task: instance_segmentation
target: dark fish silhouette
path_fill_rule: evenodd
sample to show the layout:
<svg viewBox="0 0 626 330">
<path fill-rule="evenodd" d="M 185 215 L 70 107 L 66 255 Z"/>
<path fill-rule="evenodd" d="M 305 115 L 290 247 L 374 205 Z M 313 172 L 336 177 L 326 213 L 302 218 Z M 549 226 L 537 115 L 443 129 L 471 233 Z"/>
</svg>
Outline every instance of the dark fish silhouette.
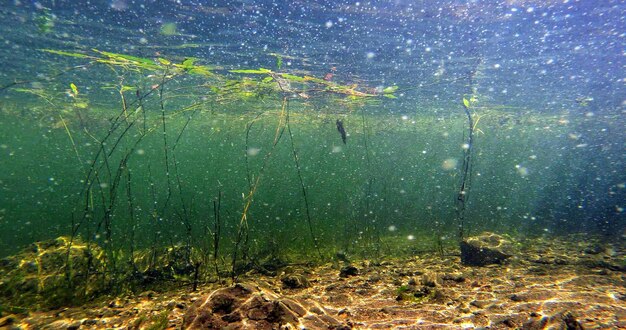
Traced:
<svg viewBox="0 0 626 330">
<path fill-rule="evenodd" d="M 344 128 L 343 123 L 341 120 L 336 120 L 336 123 L 337 129 L 341 136 L 341 138 L 344 144 L 346 144 L 346 132 Z"/>
</svg>

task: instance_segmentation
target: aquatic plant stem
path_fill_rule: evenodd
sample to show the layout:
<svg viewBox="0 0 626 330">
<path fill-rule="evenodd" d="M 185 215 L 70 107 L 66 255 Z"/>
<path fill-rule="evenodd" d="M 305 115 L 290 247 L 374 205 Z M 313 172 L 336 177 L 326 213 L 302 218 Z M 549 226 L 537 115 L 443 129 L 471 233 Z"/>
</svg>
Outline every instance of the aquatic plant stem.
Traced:
<svg viewBox="0 0 626 330">
<path fill-rule="evenodd" d="M 73 221 L 73 229 L 68 252 L 71 248 L 71 245 L 81 226 L 85 221 L 93 218 L 94 212 L 93 194 L 92 190 L 94 183 L 100 192 L 101 201 L 104 213 L 101 220 L 95 227 L 94 232 L 88 231 L 87 240 L 88 248 L 93 235 L 97 235 L 104 224 L 105 236 L 104 247 L 108 255 L 111 274 L 115 276 L 116 268 L 116 255 L 113 251 L 112 232 L 112 226 L 111 222 L 116 202 L 116 194 L 121 176 L 126 167 L 129 158 L 137 146 L 151 130 L 146 129 L 141 131 L 132 148 L 123 155 L 114 177 L 109 162 L 110 158 L 135 124 L 138 118 L 129 119 L 127 109 L 137 102 L 141 106 L 141 100 L 154 92 L 154 89 L 143 95 L 129 105 L 123 97 L 122 102 L 122 110 L 111 121 L 111 125 L 105 136 L 101 139 L 97 139 L 90 134 L 88 130 L 84 128 L 86 134 L 95 139 L 99 147 L 89 166 L 81 195 L 84 194 L 85 198 L 82 218 L 78 222 Z M 101 171 L 104 166 L 110 182 L 104 182 L 101 178 Z M 115 140 L 109 150 L 105 147 L 108 140 L 112 139 L 116 136 Z M 109 186 L 108 199 L 105 195 L 104 187 Z M 91 266 L 91 258 L 87 266 L 87 274 Z M 69 265 L 69 253 L 65 264 Z M 161 83 L 162 86 L 171 79 Z M 119 132 L 122 127 L 120 134 L 113 134 Z M 101 161 L 100 166 L 97 161 Z"/>
<path fill-rule="evenodd" d="M 236 238 L 232 261 L 232 269 L 231 276 L 234 282 L 237 278 L 236 265 L 238 258 L 238 254 L 240 246 L 243 242 L 244 248 L 244 253 L 247 245 L 249 229 L 248 224 L 248 212 L 260 183 L 260 180 L 269 162 L 271 156 L 282 136 L 285 129 L 287 98 L 285 95 L 282 100 L 281 110 L 272 145 L 270 149 L 266 154 L 263 160 L 263 163 L 255 180 L 246 197 L 244 195 L 245 201 Z"/>
<path fill-rule="evenodd" d="M 255 117 L 251 122 L 247 124 L 246 131 L 245 145 L 246 151 L 245 155 L 246 175 L 247 180 L 250 191 L 252 188 L 252 178 L 250 169 L 249 164 L 249 137 L 251 129 L 254 124 L 258 119 L 261 115 L 263 113 L 258 113 Z"/>
<path fill-rule="evenodd" d="M 129 235 L 130 235 L 129 242 L 129 250 L 130 248 L 129 257 L 129 261 L 134 271 L 137 268 L 134 260 L 135 244 L 135 234 L 137 225 L 135 216 L 131 185 L 132 181 L 131 180 L 131 172 L 128 168 L 126 171 L 127 177 L 126 188 L 128 208 L 129 210 L 129 215 L 131 222 L 131 229 Z"/>
<path fill-rule="evenodd" d="M 83 165 L 83 162 L 79 154 L 76 144 L 68 127 L 62 115 L 60 113 L 59 115 L 61 121 L 71 143 L 73 149 L 75 153 L 81 167 L 82 169 Z"/>
<path fill-rule="evenodd" d="M 94 138 L 85 128 L 85 133 L 90 136 L 92 136 L 99 146 L 97 151 L 92 160 L 86 175 L 81 195 L 85 194 L 85 206 L 83 210 L 83 218 L 77 223 L 75 231 L 72 235 L 75 235 L 83 222 L 86 220 L 88 214 L 89 194 L 86 193 L 90 191 L 95 181 L 100 183 L 99 172 L 105 165 L 110 176 L 111 172 L 110 167 L 108 163 L 108 159 L 113 153 L 131 127 L 128 122 L 120 120 L 124 114 L 124 108 L 112 121 L 107 134 L 101 139 Z M 106 151 L 105 146 L 108 140 L 112 138 L 114 134 L 122 124 L 123 121 L 127 123 L 124 130 L 117 138 L 109 152 Z M 132 106 L 136 102 L 141 106 L 141 100 L 152 94 L 156 90 L 152 89 L 151 90 L 128 106 Z M 98 160 L 103 158 L 102 164 L 97 166 Z M 172 77 L 165 82 L 161 82 L 161 86 L 173 79 Z M 143 137 L 148 133 L 144 132 Z"/>
<path fill-rule="evenodd" d="M 474 124 L 469 107 L 464 102 L 463 106 L 468 122 L 468 135 L 466 145 L 464 152 L 463 163 L 461 169 L 461 182 L 456 200 L 456 209 L 459 233 L 458 231 L 459 240 L 463 240 L 465 236 L 465 212 L 471 180 L 471 160 L 473 145 L 473 136 Z"/>
<path fill-rule="evenodd" d="M 222 193 L 218 188 L 218 195 L 217 200 L 213 200 L 214 214 L 214 223 L 212 237 L 213 235 L 213 257 L 214 265 L 217 277 L 220 278 L 218 263 L 219 251 L 219 246 L 221 234 L 221 219 L 220 215 L 221 207 L 221 197 Z"/>
<path fill-rule="evenodd" d="M 178 214 L 180 219 L 184 225 L 186 230 L 187 238 L 186 248 L 188 254 L 190 253 L 192 244 L 192 228 L 188 210 L 183 196 L 184 196 L 182 187 L 182 183 L 178 169 L 178 163 L 176 159 L 174 152 L 172 156 L 173 161 L 175 176 L 178 188 L 181 205 L 183 213 L 182 215 Z M 190 259 L 190 255 L 188 255 L 188 262 Z"/>
<path fill-rule="evenodd" d="M 291 143 L 291 147 L 301 188 L 303 198 L 305 205 L 305 209 L 308 227 L 311 238 L 321 260 L 324 260 L 320 249 L 318 240 L 314 232 L 307 194 L 302 175 L 298 155 L 296 150 L 292 132 L 290 124 L 289 115 L 289 108 L 287 104 L 286 119 L 286 125 L 289 135 Z"/>
<path fill-rule="evenodd" d="M 163 86 L 166 77 L 167 71 L 163 75 L 162 83 L 158 87 L 159 103 L 161 111 L 162 132 L 164 147 L 164 154 L 165 170 L 167 189 L 167 196 L 163 208 L 164 211 L 169 203 L 172 193 L 170 176 L 169 161 L 169 156 L 167 140 L 166 119 L 165 113 L 165 109 L 163 97 Z"/>
</svg>

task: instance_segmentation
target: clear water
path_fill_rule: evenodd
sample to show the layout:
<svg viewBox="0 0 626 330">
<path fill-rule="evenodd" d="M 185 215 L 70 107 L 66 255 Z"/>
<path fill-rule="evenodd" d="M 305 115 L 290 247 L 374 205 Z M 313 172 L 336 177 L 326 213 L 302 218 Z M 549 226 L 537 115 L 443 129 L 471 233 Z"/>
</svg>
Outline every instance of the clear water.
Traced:
<svg viewBox="0 0 626 330">
<path fill-rule="evenodd" d="M 620 241 L 625 233 L 625 127 L 624 48 L 626 5 L 621 1 L 325 1 L 321 2 L 275 1 L 185 1 L 139 2 L 117 0 L 86 3 L 73 1 L 4 1 L 0 10 L 0 112 L 0 256 L 9 255 L 36 241 L 74 234 L 112 250 L 134 251 L 159 246 L 185 245 L 211 252 L 218 237 L 222 255 L 228 261 L 236 250 L 242 258 L 269 250 L 317 259 L 316 243 L 323 258 L 342 250 L 368 257 L 394 253 L 394 243 L 420 250 L 456 247 L 461 216 L 465 236 L 488 230 L 522 237 L 564 235 L 581 231 Z M 223 92 L 232 81 L 259 80 L 267 76 L 229 72 L 236 69 L 262 69 L 319 79 L 374 95 L 362 104 L 343 94 L 294 88 L 285 94 L 275 90 L 248 97 L 215 93 L 208 84 Z M 210 68 L 219 78 L 196 75 L 170 69 L 143 70 L 93 61 L 99 55 L 91 49 L 141 57 L 159 65 L 158 57 L 179 65 L 188 57 Z M 465 156 L 471 152 L 464 203 L 459 204 Z M 469 128 L 462 99 L 466 98 L 473 121 L 473 143 L 468 145 Z M 45 49 L 92 55 L 87 59 L 49 53 Z M 396 98 L 384 97 L 383 89 L 397 85 Z M 336 125 L 341 120 L 347 136 L 345 145 Z M 220 233 L 216 234 L 216 215 L 219 195 Z"/>
</svg>

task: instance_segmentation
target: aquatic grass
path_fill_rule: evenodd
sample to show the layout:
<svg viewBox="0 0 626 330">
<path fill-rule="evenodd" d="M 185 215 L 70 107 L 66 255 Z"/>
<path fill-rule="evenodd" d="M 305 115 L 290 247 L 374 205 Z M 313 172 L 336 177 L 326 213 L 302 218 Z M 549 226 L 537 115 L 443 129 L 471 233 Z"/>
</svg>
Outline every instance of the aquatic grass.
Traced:
<svg viewBox="0 0 626 330">
<path fill-rule="evenodd" d="M 254 196 L 257 191 L 261 181 L 260 180 L 263 175 L 271 157 L 285 130 L 285 126 L 287 101 L 287 97 L 283 97 L 281 108 L 278 118 L 278 122 L 276 128 L 273 141 L 269 150 L 265 155 L 263 159 L 262 165 L 257 174 L 256 178 L 253 182 L 247 195 L 243 196 L 245 201 L 240 219 L 234 246 L 232 261 L 232 272 L 231 277 L 234 281 L 237 279 L 238 273 L 236 268 L 240 250 L 241 250 L 241 254 L 242 260 L 246 260 L 248 249 L 249 230 L 248 221 L 248 213 L 253 200 Z"/>
<path fill-rule="evenodd" d="M 232 252 L 231 279 L 237 280 L 239 263 L 250 261 L 250 210 L 260 186 L 267 182 L 266 171 L 270 165 L 291 166 L 275 161 L 278 146 L 286 129 L 290 141 L 289 146 L 299 192 L 303 202 L 306 227 L 314 247 L 321 260 L 323 255 L 318 234 L 318 223 L 303 172 L 305 167 L 295 140 L 294 122 L 309 122 L 316 110 L 294 116 L 291 112 L 290 101 L 309 109 L 318 100 L 339 113 L 349 116 L 363 106 L 376 104 L 381 99 L 391 99 L 399 87 L 388 87 L 379 92 L 355 85 L 343 85 L 311 76 L 263 69 L 219 70 L 193 59 L 178 61 L 161 58 L 153 59 L 98 50 L 79 52 L 48 50 L 47 53 L 89 62 L 82 67 L 89 69 L 99 66 L 106 68 L 115 83 L 103 82 L 90 88 L 114 91 L 119 98 L 114 112 L 93 112 L 92 116 L 108 119 L 107 127 L 99 133 L 82 123 L 88 119 L 78 114 L 84 136 L 95 146 L 86 166 L 80 196 L 80 207 L 74 210 L 71 226 L 71 240 L 84 235 L 87 242 L 100 241 L 106 253 L 107 271 L 102 277 L 112 289 L 125 280 L 127 264 L 133 273 L 159 271 L 159 260 L 165 257 L 162 247 L 176 248 L 185 263 L 192 269 L 194 289 L 198 284 L 201 274 L 207 274 L 211 264 L 218 279 L 221 275 L 219 262 L 227 252 Z M 245 195 L 238 223 L 228 223 L 222 216 L 222 190 L 217 186 L 217 198 L 213 200 L 213 226 L 195 221 L 197 195 L 185 180 L 186 164 L 178 159 L 184 151 L 181 139 L 202 112 L 217 114 L 216 106 L 238 108 L 257 102 L 274 105 L 273 111 L 262 110 L 243 111 L 241 118 L 249 118 L 245 131 L 245 161 L 248 191 Z M 276 118 L 269 150 L 265 154 L 258 172 L 253 176 L 248 160 L 252 128 L 263 116 Z M 367 182 L 365 212 L 373 211 L 371 196 L 375 180 L 370 157 L 370 128 L 362 111 L 363 146 L 365 150 Z M 154 142 L 160 138 L 159 163 L 148 163 L 142 175 L 134 156 L 146 141 Z M 366 227 L 370 243 L 376 246 L 376 255 L 380 255 L 380 225 L 364 221 L 354 225 Z M 199 227 L 209 234 L 213 244 L 205 244 L 202 261 L 194 259 L 194 247 L 203 241 L 196 232 Z M 146 251 L 140 251 L 139 235 L 147 238 L 148 257 L 147 268 L 139 269 L 138 260 Z M 68 121 L 60 117 L 78 161 L 83 163 Z M 75 280 L 68 257 L 66 277 L 70 288 Z M 150 234 L 141 231 L 143 218 L 147 218 Z M 73 94 L 78 96 L 80 83 L 70 85 Z M 180 240 L 184 246 L 178 250 Z"/>
</svg>

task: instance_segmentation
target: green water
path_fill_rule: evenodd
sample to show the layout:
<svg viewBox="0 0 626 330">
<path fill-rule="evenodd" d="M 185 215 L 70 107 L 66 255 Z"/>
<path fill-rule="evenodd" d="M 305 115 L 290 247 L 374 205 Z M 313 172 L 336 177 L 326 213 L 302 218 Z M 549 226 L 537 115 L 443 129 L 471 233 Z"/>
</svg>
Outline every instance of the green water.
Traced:
<svg viewBox="0 0 626 330">
<path fill-rule="evenodd" d="M 246 216 L 252 241 L 260 249 L 269 244 L 306 254 L 312 252 L 313 244 L 290 137 L 286 129 L 272 151 L 277 126 L 284 127 L 280 99 L 266 99 L 260 104 L 207 104 L 197 110 L 166 118 L 168 180 L 161 117 L 156 94 L 145 100 L 147 135 L 131 151 L 125 168 L 115 177 L 121 160 L 143 132 L 143 117 L 128 130 L 111 153 L 112 138 L 104 143 L 110 158 L 95 161 L 102 174 L 101 182 L 93 188 L 87 204 L 95 219 L 81 220 L 85 207 L 84 180 L 114 115 L 120 112 L 121 97 L 87 99 L 98 106 L 97 110 L 72 108 L 73 99 L 65 98 L 56 107 L 70 107 L 63 117 L 68 129 L 61 125 L 58 113 L 29 115 L 28 107 L 42 113 L 51 108 L 42 101 L 29 98 L 30 105 L 22 105 L 18 96 L 3 104 L 5 116 L 3 134 L 2 181 L 3 187 L 2 250 L 5 255 L 31 242 L 69 234 L 73 221 L 84 221 L 77 234 L 90 235 L 97 242 L 102 240 L 104 210 L 111 208 L 111 241 L 120 248 L 128 248 L 132 236 L 137 248 L 151 246 L 156 232 L 159 244 L 204 244 L 214 224 L 214 202 L 221 193 L 222 245 L 232 248 L 250 189 L 259 175 L 258 187 Z M 406 241 L 411 234 L 418 249 L 432 249 L 439 237 L 455 245 L 458 225 L 455 210 L 467 125 L 460 102 L 452 102 L 444 109 L 415 108 L 405 115 L 385 115 L 377 106 L 319 111 L 297 100 L 288 104 L 290 127 L 307 198 L 313 233 L 327 254 L 341 250 L 366 249 L 384 239 Z M 467 229 L 470 234 L 489 229 L 519 235 L 538 235 L 568 230 L 549 214 L 569 197 L 564 192 L 576 190 L 579 175 L 587 175 L 575 145 L 579 143 L 571 134 L 573 124 L 567 114 L 515 116 L 501 110 L 484 107 L 476 111 L 476 120 L 471 183 L 467 205 Z M 165 114 L 173 114 L 195 97 L 184 95 L 185 100 L 165 103 Z M 342 119 L 348 135 L 345 146 L 336 129 L 335 120 Z M 71 109 L 93 117 L 81 124 Z M 129 173 L 133 215 L 130 219 L 128 192 Z M 119 137 L 125 129 L 125 123 L 112 136 Z M 111 192 L 117 196 L 110 205 Z"/>
</svg>

